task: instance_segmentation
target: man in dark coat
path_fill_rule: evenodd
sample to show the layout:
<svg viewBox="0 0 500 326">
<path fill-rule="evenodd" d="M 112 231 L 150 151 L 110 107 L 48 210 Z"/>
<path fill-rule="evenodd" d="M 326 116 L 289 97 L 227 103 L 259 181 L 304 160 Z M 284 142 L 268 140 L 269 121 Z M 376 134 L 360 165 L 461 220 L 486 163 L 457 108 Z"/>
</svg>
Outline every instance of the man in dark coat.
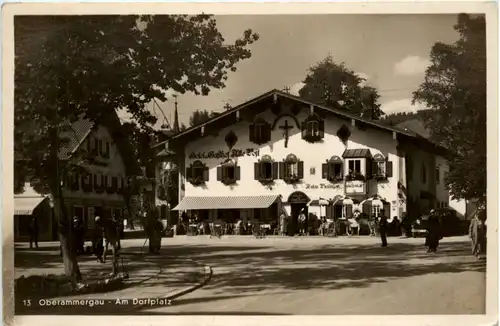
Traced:
<svg viewBox="0 0 500 326">
<path fill-rule="evenodd" d="M 388 223 L 383 211 L 382 210 L 379 224 L 379 232 L 381 239 L 381 246 L 383 247 L 387 247 L 387 235 Z"/>
<path fill-rule="evenodd" d="M 81 218 L 77 216 L 74 216 L 73 221 L 73 230 L 74 238 L 73 240 L 75 244 L 74 246 L 76 255 L 77 254 L 83 254 L 84 252 L 84 244 L 85 228 L 83 222 Z"/>
<path fill-rule="evenodd" d="M 426 244 L 428 247 L 428 251 L 426 252 L 437 252 L 437 250 L 441 236 L 439 218 L 436 216 L 434 212 L 431 212 L 431 214 L 429 217 L 427 224 L 427 229 Z"/>
<path fill-rule="evenodd" d="M 39 227 L 37 222 L 37 218 L 34 216 L 33 216 L 28 227 L 29 228 L 30 242 L 30 249 L 34 248 L 33 247 L 33 243 L 35 244 L 35 248 L 39 249 L 38 248 L 38 241 Z"/>
</svg>

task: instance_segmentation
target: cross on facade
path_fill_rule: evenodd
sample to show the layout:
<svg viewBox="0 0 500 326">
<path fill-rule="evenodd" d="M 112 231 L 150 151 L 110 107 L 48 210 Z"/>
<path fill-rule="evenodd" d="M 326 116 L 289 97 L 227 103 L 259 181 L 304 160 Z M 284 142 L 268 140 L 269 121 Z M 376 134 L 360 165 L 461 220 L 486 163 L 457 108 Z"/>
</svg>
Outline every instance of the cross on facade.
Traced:
<svg viewBox="0 0 500 326">
<path fill-rule="evenodd" d="M 278 127 L 281 129 L 282 129 L 285 137 L 285 148 L 287 148 L 289 136 L 289 130 L 293 128 L 293 126 L 288 125 L 288 120 L 285 120 L 285 121 L 284 125 Z"/>
<path fill-rule="evenodd" d="M 289 86 L 285 86 L 283 89 L 284 92 L 289 93 L 290 93 L 290 89 L 291 90 Z"/>
</svg>

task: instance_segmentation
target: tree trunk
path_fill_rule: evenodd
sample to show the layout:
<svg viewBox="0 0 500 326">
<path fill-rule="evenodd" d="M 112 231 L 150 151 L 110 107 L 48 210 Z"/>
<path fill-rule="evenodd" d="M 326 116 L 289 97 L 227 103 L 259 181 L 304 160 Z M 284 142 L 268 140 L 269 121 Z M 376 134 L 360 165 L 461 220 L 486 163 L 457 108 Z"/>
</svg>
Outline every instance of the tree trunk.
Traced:
<svg viewBox="0 0 500 326">
<path fill-rule="evenodd" d="M 53 196 L 55 210 L 58 223 L 58 233 L 60 241 L 62 257 L 65 271 L 65 275 L 71 279 L 73 283 L 81 280 L 82 278 L 76 257 L 73 238 L 71 221 L 66 211 L 61 184 L 61 171 L 59 167 L 58 147 L 58 139 L 57 130 L 52 131 L 53 146 L 51 146 L 51 161 L 52 165 L 50 183 L 50 189 Z"/>
</svg>

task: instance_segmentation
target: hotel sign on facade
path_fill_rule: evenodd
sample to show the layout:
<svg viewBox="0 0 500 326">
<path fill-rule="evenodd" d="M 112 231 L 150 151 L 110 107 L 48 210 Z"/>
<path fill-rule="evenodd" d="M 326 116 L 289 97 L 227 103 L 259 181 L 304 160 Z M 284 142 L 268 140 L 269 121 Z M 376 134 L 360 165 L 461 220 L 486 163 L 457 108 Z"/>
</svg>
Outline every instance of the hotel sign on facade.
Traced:
<svg viewBox="0 0 500 326">
<path fill-rule="evenodd" d="M 366 193 L 366 183 L 365 181 L 357 180 L 354 180 L 350 181 L 346 181 L 345 184 L 345 191 L 346 195 L 365 195 Z"/>
</svg>

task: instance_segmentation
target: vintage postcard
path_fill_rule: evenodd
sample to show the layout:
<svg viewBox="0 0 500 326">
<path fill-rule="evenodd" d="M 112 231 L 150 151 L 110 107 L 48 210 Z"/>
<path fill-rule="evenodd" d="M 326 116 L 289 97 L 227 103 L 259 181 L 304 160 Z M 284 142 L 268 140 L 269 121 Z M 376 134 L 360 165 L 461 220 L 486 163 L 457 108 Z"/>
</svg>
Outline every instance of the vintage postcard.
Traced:
<svg viewBox="0 0 500 326">
<path fill-rule="evenodd" d="M 221 325 L 225 324 L 316 325 L 346 324 L 363 325 L 428 325 L 492 325 L 497 322 L 498 254 L 498 24 L 495 3 L 468 2 L 374 3 L 151 4 L 127 3 L 99 4 L 6 4 L 2 11 L 3 103 L 3 273 L 4 322 L 14 325 L 79 325 L 115 323 L 125 325 Z"/>
</svg>

